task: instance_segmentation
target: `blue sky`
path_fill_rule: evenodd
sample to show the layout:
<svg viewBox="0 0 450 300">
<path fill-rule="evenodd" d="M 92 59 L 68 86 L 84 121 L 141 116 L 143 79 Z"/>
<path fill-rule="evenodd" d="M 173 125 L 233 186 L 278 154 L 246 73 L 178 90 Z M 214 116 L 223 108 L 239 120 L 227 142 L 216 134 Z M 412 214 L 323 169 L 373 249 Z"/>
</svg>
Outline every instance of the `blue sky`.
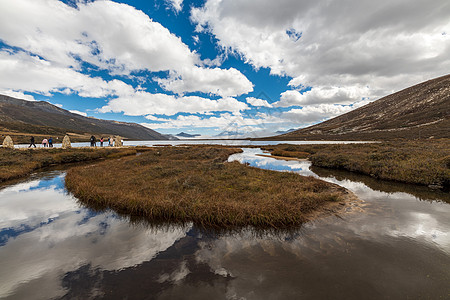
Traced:
<svg viewBox="0 0 450 300">
<path fill-rule="evenodd" d="M 0 93 L 30 100 L 45 100 L 69 110 L 96 118 L 135 122 L 164 133 L 176 134 L 182 131 L 210 136 L 230 131 L 246 136 L 268 136 L 279 130 L 304 127 L 328 119 L 366 104 L 390 93 L 431 78 L 446 74 L 450 68 L 450 4 L 446 1 L 395 1 L 314 1 L 285 0 L 281 1 L 257 0 L 253 1 L 221 0 L 188 1 L 178 0 L 150 1 L 0 0 Z"/>
</svg>

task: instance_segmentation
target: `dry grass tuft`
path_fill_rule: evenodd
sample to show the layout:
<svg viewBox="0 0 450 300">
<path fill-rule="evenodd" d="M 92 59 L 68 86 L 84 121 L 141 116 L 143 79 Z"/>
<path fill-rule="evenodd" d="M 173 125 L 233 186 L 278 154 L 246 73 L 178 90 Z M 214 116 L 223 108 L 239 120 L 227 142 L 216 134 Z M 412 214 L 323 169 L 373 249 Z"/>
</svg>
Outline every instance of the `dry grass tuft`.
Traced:
<svg viewBox="0 0 450 300">
<path fill-rule="evenodd" d="M 309 152 L 309 158 L 314 166 L 338 169 L 369 175 L 376 178 L 423 185 L 436 185 L 444 188 L 448 188 L 450 184 L 450 140 L 446 139 L 436 140 L 404 141 L 363 144 L 317 145 L 282 145 L 263 147 L 262 148 L 269 151 L 274 155 L 279 155 L 275 153 L 283 152 L 284 156 L 290 156 L 285 152 L 291 152 L 293 157 L 303 158 L 303 153 L 300 157 L 295 155 L 300 151 Z"/>
<path fill-rule="evenodd" d="M 124 158 L 119 161 L 100 163 L 93 167 L 76 167 L 68 171 L 66 178 L 66 187 L 84 203 L 97 207 L 112 208 L 119 212 L 145 217 L 154 222 L 191 222 L 204 227 L 228 228 L 238 226 L 252 225 L 258 227 L 266 227 L 283 228 L 300 224 L 310 219 L 312 213 L 330 203 L 336 205 L 347 196 L 347 192 L 344 188 L 309 177 L 304 177 L 297 174 L 271 171 L 245 166 L 237 162 L 229 163 L 224 162 L 230 154 L 243 151 L 235 148 L 213 147 L 167 147 L 157 148 L 138 156 Z"/>
<path fill-rule="evenodd" d="M 146 151 L 140 148 L 131 149 L 125 148 L 121 149 L 104 147 L 106 148 L 78 148 L 64 149 L 58 148 L 36 149 L 10 149 L 0 148 L 0 182 L 25 176 L 40 168 L 56 165 L 105 159 L 116 158 L 129 155 L 134 155 L 137 153 L 137 149 L 140 151 Z"/>
</svg>

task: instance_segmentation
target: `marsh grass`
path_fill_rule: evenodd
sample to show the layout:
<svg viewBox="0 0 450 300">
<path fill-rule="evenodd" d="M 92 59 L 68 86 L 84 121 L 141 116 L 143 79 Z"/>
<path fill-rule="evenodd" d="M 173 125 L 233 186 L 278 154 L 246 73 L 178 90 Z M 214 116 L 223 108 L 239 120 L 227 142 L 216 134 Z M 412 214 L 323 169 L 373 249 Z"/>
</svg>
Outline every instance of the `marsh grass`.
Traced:
<svg viewBox="0 0 450 300">
<path fill-rule="evenodd" d="M 214 147 L 197 147 L 174 147 L 156 148 L 139 156 L 122 158 L 120 161 L 100 163 L 93 167 L 78 167 L 70 169 L 66 176 L 66 187 L 83 203 L 97 207 L 111 208 L 121 213 L 144 217 L 153 222 L 177 222 L 181 223 L 192 222 L 202 227 L 228 228 L 251 225 L 257 227 L 283 228 L 300 224 L 310 219 L 315 211 L 336 206 L 348 195 L 344 188 L 309 177 L 304 177 L 297 174 L 264 170 L 243 165 L 237 162 L 226 163 L 227 156 L 242 151 L 236 148 Z"/>
<path fill-rule="evenodd" d="M 140 151 L 145 151 L 145 148 L 108 148 L 80 148 L 64 149 L 58 148 L 36 149 L 10 149 L 0 148 L 0 182 L 25 176 L 38 169 L 54 165 L 98 160 L 116 158 L 129 155 L 133 155 Z"/>
<path fill-rule="evenodd" d="M 448 189 L 450 182 L 450 140 L 446 139 L 439 140 L 402 141 L 378 143 L 358 144 L 318 145 L 282 145 L 263 147 L 262 148 L 269 151 L 274 155 L 281 152 L 286 156 L 290 155 L 294 157 L 304 158 L 303 153 L 300 157 L 295 155 L 299 152 L 305 152 L 309 153 L 309 158 L 314 166 L 337 169 L 341 169 L 353 172 L 369 175 L 376 178 L 414 184 L 443 186 L 441 187 Z M 285 154 L 289 152 L 292 154 Z"/>
</svg>

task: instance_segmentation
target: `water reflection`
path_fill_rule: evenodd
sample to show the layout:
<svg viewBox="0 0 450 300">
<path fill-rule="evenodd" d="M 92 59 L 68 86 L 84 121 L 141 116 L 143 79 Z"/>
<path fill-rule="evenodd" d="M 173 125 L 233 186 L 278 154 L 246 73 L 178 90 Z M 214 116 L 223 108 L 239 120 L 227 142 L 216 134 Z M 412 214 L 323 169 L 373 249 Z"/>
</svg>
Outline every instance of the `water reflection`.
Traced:
<svg viewBox="0 0 450 300">
<path fill-rule="evenodd" d="M 241 140 L 213 139 L 214 140 L 187 139 L 189 140 L 166 140 L 132 141 L 124 141 L 124 146 L 143 146 L 166 145 L 180 145 L 191 144 L 195 145 L 198 144 L 221 145 L 248 146 L 263 145 L 293 144 L 295 145 L 312 144 L 328 144 L 371 143 L 370 141 L 263 141 Z M 91 143 L 87 142 L 79 142 L 75 143 L 71 143 L 73 147 L 89 147 Z M 14 146 L 17 148 L 27 148 L 29 144 L 20 144 Z M 60 148 L 62 144 L 57 143 L 53 145 L 56 148 Z M 96 146 L 100 146 L 99 141 Z M 40 144 L 39 147 L 43 147 Z M 105 142 L 105 147 L 107 145 Z"/>
<path fill-rule="evenodd" d="M 207 233 L 195 227 L 136 225 L 110 211 L 95 212 L 79 205 L 63 188 L 64 171 L 53 172 L 43 177 L 5 187 L 0 192 L 0 297 L 23 299 L 75 298 L 140 299 L 317 299 L 448 298 L 450 277 L 450 206 L 446 201 L 447 194 L 427 189 L 409 191 L 406 185 L 381 183 L 368 178 L 324 170 L 310 170 L 308 161 L 283 161 L 255 155 L 262 152 L 258 149 L 245 149 L 244 153 L 232 155 L 229 160 L 238 160 L 260 168 L 297 172 L 304 175 L 317 176 L 350 189 L 364 201 L 364 211 L 329 217 L 305 224 L 300 230 L 291 232 L 256 232 L 248 227 L 237 232 Z"/>
<path fill-rule="evenodd" d="M 67 293 L 61 284 L 61 277 L 66 273 L 87 265 L 94 269 L 109 270 L 118 270 L 137 265 L 152 258 L 158 253 L 165 250 L 185 235 L 189 229 L 180 227 L 151 230 L 146 227 L 135 227 L 111 212 L 97 214 L 87 209 L 79 207 L 74 198 L 66 193 L 63 187 L 63 173 L 56 172 L 49 178 L 37 179 L 7 187 L 0 191 L 0 232 L 1 242 L 0 253 L 0 298 L 13 294 L 18 298 L 29 299 L 47 299 Z"/>
<path fill-rule="evenodd" d="M 450 203 L 450 193 L 436 189 L 431 189 L 425 186 L 414 185 L 376 179 L 372 177 L 358 174 L 342 170 L 335 170 L 316 167 L 311 167 L 311 171 L 313 172 L 322 178 L 328 178 L 333 177 L 341 181 L 347 180 L 357 182 L 361 182 L 371 189 L 389 193 L 401 192 L 414 195 L 416 197 L 422 200 L 429 201 L 442 201 Z"/>
<path fill-rule="evenodd" d="M 257 156 L 262 153 L 260 149 L 244 149 L 243 153 L 236 154 L 230 157 L 229 161 L 237 160 L 241 162 L 249 162 L 251 166 L 280 171 L 293 171 L 305 176 L 313 176 L 345 187 L 353 192 L 360 198 L 366 202 L 366 213 L 351 218 L 363 218 L 359 222 L 364 224 L 363 228 L 357 225 L 353 232 L 357 235 L 363 235 L 372 230 L 371 235 L 389 235 L 410 237 L 416 239 L 420 237 L 440 246 L 442 250 L 450 253 L 450 206 L 444 202 L 448 202 L 449 194 L 439 191 L 435 191 L 425 187 L 416 187 L 402 184 L 376 180 L 366 176 L 359 176 L 348 172 L 336 171 L 337 176 L 332 170 L 313 168 L 318 174 L 310 170 L 310 161 L 292 161 L 276 160 L 272 158 Z M 432 206 L 428 202 L 433 200 L 439 201 Z M 379 189 L 372 189 L 367 184 L 374 185 Z"/>
</svg>

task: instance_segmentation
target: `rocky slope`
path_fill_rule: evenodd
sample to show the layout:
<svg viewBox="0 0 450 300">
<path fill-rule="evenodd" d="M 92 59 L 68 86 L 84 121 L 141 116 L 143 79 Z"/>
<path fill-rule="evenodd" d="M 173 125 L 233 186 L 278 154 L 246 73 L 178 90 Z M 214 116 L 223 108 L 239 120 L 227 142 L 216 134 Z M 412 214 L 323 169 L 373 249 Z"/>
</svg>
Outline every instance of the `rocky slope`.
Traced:
<svg viewBox="0 0 450 300">
<path fill-rule="evenodd" d="M 404 138 L 408 139 L 423 138 L 450 138 L 450 75 L 441 77 L 424 82 L 387 96 L 350 112 L 319 124 L 274 137 L 268 138 L 275 140 L 295 140 L 299 139 L 316 140 L 324 139 L 329 140 L 379 140 Z"/>
<path fill-rule="evenodd" d="M 138 124 L 105 120 L 82 116 L 68 111 L 43 101 L 29 101 L 13 98 L 8 96 L 0 95 L 0 130 L 2 135 L 9 134 L 20 136 L 20 135 L 39 134 L 60 136 L 68 133 L 81 138 L 92 134 L 108 136 L 111 135 L 118 135 L 127 139 L 140 140 L 167 140 L 168 138 L 155 131 Z"/>
</svg>

